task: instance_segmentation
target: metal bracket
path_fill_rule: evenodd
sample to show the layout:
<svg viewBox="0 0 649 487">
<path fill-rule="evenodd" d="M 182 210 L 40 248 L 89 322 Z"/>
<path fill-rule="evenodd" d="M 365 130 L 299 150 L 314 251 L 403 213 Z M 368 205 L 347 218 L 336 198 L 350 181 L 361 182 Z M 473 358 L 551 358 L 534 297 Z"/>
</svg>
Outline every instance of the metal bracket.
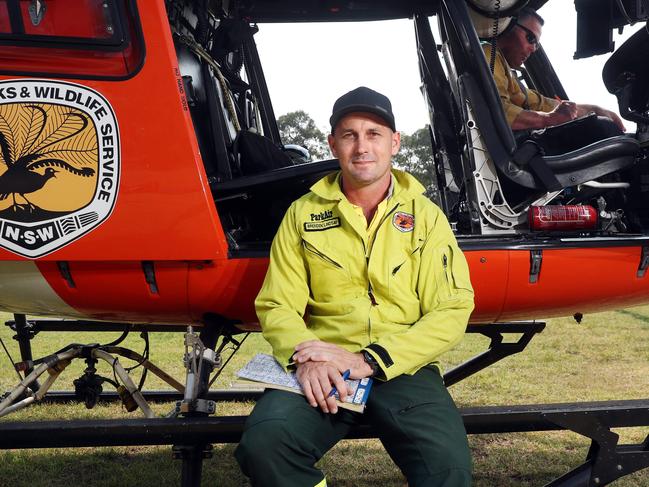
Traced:
<svg viewBox="0 0 649 487">
<path fill-rule="evenodd" d="M 28 11 L 32 25 L 37 26 L 40 24 L 44 17 L 47 7 L 44 0 L 32 0 L 28 7 Z"/>
<path fill-rule="evenodd" d="M 578 485 L 586 487 L 597 487 L 607 485 L 620 478 L 642 469 L 649 467 L 649 437 L 640 445 L 618 445 L 619 435 L 610 430 L 610 426 L 596 414 L 572 413 L 568 411 L 544 412 L 543 417 L 564 429 L 569 430 L 591 439 L 591 445 L 585 462 L 561 477 L 546 485 L 546 487 L 558 487 Z"/>
<path fill-rule="evenodd" d="M 178 401 L 176 402 L 175 409 L 173 416 L 184 415 L 190 413 L 199 413 L 208 415 L 212 415 L 216 413 L 216 402 L 212 400 L 202 399 L 196 399 L 192 402 Z"/>
<path fill-rule="evenodd" d="M 31 362 L 33 358 L 32 354 L 31 341 L 35 336 L 38 331 L 34 329 L 33 322 L 27 320 L 25 314 L 14 314 L 14 321 L 5 323 L 17 333 L 13 338 L 18 342 L 21 358 L 22 361 Z M 39 381 L 34 381 L 33 385 L 30 385 L 30 389 L 34 392 L 40 387 Z M 33 369 L 30 365 L 24 372 L 25 377 L 31 373 Z"/>
<path fill-rule="evenodd" d="M 649 246 L 643 246 L 641 250 L 641 254 L 640 263 L 637 272 L 637 278 L 641 278 L 645 276 L 647 268 L 649 268 Z"/>
<path fill-rule="evenodd" d="M 60 273 L 63 278 L 67 283 L 70 288 L 75 288 L 76 286 L 71 273 L 69 263 L 66 261 L 60 261 L 56 263 Z"/>
<path fill-rule="evenodd" d="M 539 275 L 541 270 L 542 260 L 542 250 L 538 249 L 539 250 L 530 250 L 530 268 L 529 283 L 533 284 L 538 282 Z"/>
<path fill-rule="evenodd" d="M 485 325 L 469 325 L 466 333 L 479 333 L 491 339 L 489 347 L 486 351 L 473 357 L 444 374 L 444 382 L 447 387 L 456 383 L 480 371 L 509 356 L 523 351 L 535 335 L 542 332 L 546 326 L 544 322 L 521 322 L 517 323 L 496 323 Z M 515 342 L 503 342 L 503 333 L 514 333 L 523 335 Z"/>
<path fill-rule="evenodd" d="M 147 283 L 152 294 L 159 294 L 159 292 L 156 280 L 155 274 L 154 261 L 142 261 L 142 267 L 145 277 L 146 283 Z"/>
</svg>

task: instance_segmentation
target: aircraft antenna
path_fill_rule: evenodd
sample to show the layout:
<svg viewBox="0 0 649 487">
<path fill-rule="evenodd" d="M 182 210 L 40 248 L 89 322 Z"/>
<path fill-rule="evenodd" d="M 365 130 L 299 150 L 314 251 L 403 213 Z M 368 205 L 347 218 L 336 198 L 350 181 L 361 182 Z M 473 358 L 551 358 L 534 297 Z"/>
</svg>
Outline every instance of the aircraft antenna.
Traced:
<svg viewBox="0 0 649 487">
<path fill-rule="evenodd" d="M 220 356 L 224 349 L 226 344 L 232 343 L 232 347 L 227 347 L 232 349 L 232 352 L 222 365 L 217 369 L 214 375 L 208 385 L 208 390 L 218 378 L 222 372 L 238 350 L 243 344 L 250 334 L 248 331 L 241 340 L 237 341 L 231 336 L 224 338 L 219 349 L 215 352 Z"/>
</svg>

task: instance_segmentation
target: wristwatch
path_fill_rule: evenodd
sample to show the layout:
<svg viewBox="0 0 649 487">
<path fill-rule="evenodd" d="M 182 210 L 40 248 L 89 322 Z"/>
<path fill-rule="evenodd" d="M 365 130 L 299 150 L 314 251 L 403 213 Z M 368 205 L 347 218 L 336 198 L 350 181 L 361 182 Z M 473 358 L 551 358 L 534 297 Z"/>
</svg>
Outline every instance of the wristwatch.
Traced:
<svg viewBox="0 0 649 487">
<path fill-rule="evenodd" d="M 380 368 L 377 361 L 376 360 L 368 351 L 364 350 L 361 351 L 364 361 L 371 367 L 372 371 L 371 377 L 373 377 L 377 375 L 381 369 Z"/>
</svg>

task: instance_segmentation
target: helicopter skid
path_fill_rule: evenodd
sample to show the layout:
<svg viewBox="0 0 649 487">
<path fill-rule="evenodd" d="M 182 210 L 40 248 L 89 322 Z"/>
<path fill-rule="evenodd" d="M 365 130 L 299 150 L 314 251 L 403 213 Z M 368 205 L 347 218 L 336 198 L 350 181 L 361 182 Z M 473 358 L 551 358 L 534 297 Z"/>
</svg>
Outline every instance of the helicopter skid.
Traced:
<svg viewBox="0 0 649 487">
<path fill-rule="evenodd" d="M 605 485 L 619 478 L 649 466 L 649 442 L 629 445 L 618 445 L 618 434 L 611 432 L 612 428 L 648 426 L 649 400 L 641 400 L 511 406 L 499 406 L 459 409 L 468 434 L 484 434 L 541 431 L 569 430 L 591 439 L 591 447 L 586 461 L 575 469 L 546 485 L 554 487 Z M 199 417 L 164 419 L 94 420 L 74 421 L 0 422 L 0 449 L 51 448 L 148 445 L 194 445 L 201 450 L 214 443 L 237 443 L 242 435 L 245 416 L 222 416 L 213 418 Z M 377 433 L 365 423 L 351 431 L 347 439 L 374 438 Z"/>
</svg>

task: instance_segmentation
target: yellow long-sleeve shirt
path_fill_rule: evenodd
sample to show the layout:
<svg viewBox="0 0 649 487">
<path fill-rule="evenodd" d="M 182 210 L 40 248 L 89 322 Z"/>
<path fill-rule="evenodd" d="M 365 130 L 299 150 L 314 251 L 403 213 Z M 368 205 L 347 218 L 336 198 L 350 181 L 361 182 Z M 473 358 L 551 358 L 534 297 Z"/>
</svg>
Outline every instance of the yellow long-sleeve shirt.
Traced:
<svg viewBox="0 0 649 487">
<path fill-rule="evenodd" d="M 555 108 L 558 102 L 550 98 L 546 97 L 532 89 L 523 90 L 512 72 L 512 70 L 500 50 L 496 48 L 496 56 L 493 76 L 498 90 L 508 124 L 511 126 L 513 122 L 521 111 L 526 109 L 544 112 L 550 112 Z M 491 53 L 492 45 L 485 43 L 482 46 L 488 63 L 491 58 Z"/>
<path fill-rule="evenodd" d="M 366 349 L 374 356 L 387 380 L 404 373 L 412 374 L 427 364 L 436 363 L 440 355 L 458 343 L 463 335 L 474 304 L 467 263 L 441 210 L 423 195 L 423 187 L 410 175 L 393 169 L 393 191 L 386 201 L 386 209 L 377 225 L 373 240 L 364 218 L 357 213 L 341 191 L 338 172 L 327 176 L 314 185 L 309 193 L 293 203 L 285 215 L 272 245 L 269 269 L 255 304 L 264 336 L 270 343 L 279 362 L 288 365 L 297 344 L 307 340 L 317 339 L 336 344 L 352 352 Z"/>
</svg>

